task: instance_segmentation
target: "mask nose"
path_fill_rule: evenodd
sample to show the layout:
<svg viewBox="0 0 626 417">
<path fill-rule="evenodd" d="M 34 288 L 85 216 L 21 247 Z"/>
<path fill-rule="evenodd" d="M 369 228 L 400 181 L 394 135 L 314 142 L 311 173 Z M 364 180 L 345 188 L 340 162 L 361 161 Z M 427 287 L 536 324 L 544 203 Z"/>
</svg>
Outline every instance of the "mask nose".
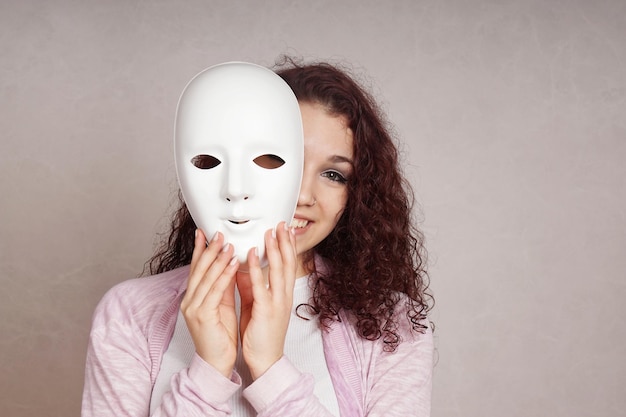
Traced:
<svg viewBox="0 0 626 417">
<path fill-rule="evenodd" d="M 222 187 L 222 197 L 229 202 L 234 202 L 247 200 L 253 196 L 253 191 L 254 187 L 250 182 L 254 181 L 252 177 L 242 165 L 235 164 L 231 164 L 227 172 L 225 180 Z"/>
</svg>

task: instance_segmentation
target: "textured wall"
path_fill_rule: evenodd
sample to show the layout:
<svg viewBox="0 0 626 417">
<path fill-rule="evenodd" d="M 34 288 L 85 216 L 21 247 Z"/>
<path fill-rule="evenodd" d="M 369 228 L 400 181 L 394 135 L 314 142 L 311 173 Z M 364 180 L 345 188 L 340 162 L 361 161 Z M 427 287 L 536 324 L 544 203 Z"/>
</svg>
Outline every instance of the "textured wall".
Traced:
<svg viewBox="0 0 626 417">
<path fill-rule="evenodd" d="M 70 416 L 79 414 L 84 358 L 92 310 L 107 288 L 140 272 L 164 223 L 175 186 L 171 140 L 175 104 L 185 83 L 200 69 L 227 60 L 247 60 L 269 66 L 280 53 L 345 60 L 366 73 L 404 141 L 405 163 L 423 210 L 431 257 L 432 287 L 438 300 L 434 314 L 439 361 L 435 371 L 433 417 L 532 416 L 623 416 L 626 375 L 625 277 L 626 264 L 626 1 L 538 0 L 273 1 L 269 2 L 200 1 L 6 0 L 0 2 L 0 348 L 0 416 Z"/>
</svg>

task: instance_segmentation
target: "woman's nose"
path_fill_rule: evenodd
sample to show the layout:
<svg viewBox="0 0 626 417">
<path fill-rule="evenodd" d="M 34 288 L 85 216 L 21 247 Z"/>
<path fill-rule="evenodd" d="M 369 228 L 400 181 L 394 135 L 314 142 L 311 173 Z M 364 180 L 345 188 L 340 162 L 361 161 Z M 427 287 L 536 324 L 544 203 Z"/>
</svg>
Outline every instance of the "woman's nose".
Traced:
<svg viewBox="0 0 626 417">
<path fill-rule="evenodd" d="M 297 204 L 304 206 L 311 206 L 315 204 L 315 199 L 313 181 L 309 179 L 305 170 L 303 175 L 302 180 L 300 191 Z"/>
</svg>

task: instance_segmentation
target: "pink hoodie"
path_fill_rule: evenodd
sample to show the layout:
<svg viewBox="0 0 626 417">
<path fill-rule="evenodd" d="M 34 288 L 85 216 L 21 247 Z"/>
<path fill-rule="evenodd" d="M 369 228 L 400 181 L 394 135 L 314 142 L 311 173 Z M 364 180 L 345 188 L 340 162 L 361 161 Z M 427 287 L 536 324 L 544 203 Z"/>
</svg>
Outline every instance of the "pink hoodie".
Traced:
<svg viewBox="0 0 626 417">
<path fill-rule="evenodd" d="M 82 417 L 122 416 L 145 417 L 149 415 L 151 393 L 160 368 L 162 357 L 172 336 L 180 303 L 187 284 L 188 266 L 151 277 L 134 279 L 116 285 L 103 297 L 94 314 L 87 356 L 82 408 Z M 433 361 L 433 339 L 430 330 L 423 334 L 412 331 L 401 310 L 398 330 L 403 340 L 394 353 L 383 352 L 383 342 L 364 340 L 358 335 L 345 314 L 340 315 L 341 321 L 333 323 L 329 330 L 323 332 L 324 353 L 342 417 L 413 416 L 425 417 L 430 415 Z M 236 371 L 229 380 L 196 355 L 188 368 L 182 370 L 172 378 L 170 392 L 165 393 L 160 407 L 152 416 L 230 416 L 229 399 L 242 383 Z M 314 381 L 311 375 L 302 373 L 284 356 L 243 392 L 260 416 L 331 416 L 313 394 Z"/>
</svg>

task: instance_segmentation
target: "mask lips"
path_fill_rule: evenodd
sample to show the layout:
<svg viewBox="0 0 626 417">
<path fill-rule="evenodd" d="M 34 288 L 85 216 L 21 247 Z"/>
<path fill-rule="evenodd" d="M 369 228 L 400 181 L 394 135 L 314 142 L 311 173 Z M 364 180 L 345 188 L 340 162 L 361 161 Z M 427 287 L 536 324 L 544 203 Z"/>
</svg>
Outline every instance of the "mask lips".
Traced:
<svg viewBox="0 0 626 417">
<path fill-rule="evenodd" d="M 234 224 L 239 225 L 248 223 L 251 220 L 231 220 L 229 219 L 228 221 Z"/>
</svg>

